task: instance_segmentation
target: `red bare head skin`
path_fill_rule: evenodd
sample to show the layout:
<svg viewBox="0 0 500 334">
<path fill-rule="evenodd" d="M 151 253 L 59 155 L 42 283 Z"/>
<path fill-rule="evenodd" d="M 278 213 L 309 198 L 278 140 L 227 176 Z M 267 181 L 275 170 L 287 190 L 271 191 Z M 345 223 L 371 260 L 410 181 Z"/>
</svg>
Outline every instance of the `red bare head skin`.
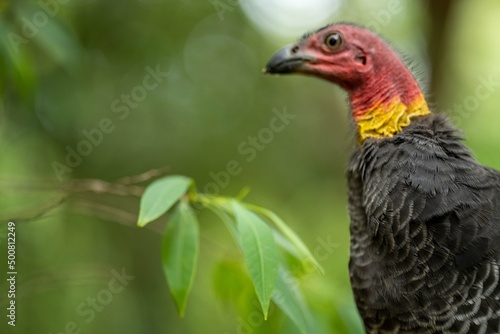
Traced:
<svg viewBox="0 0 500 334">
<path fill-rule="evenodd" d="M 328 80 L 341 86 L 349 93 L 352 111 L 355 118 L 362 115 L 371 110 L 377 105 L 389 104 L 397 98 L 405 105 L 409 105 L 423 94 L 416 81 L 397 53 L 390 48 L 384 40 L 369 30 L 356 25 L 343 23 L 330 25 L 304 37 L 297 43 L 289 47 L 287 58 L 295 61 L 278 63 L 278 52 L 269 63 L 266 71 L 270 73 L 299 73 L 316 76 Z M 282 59 L 284 58 L 284 49 L 280 50 Z M 299 59 L 304 59 L 300 64 Z"/>
</svg>

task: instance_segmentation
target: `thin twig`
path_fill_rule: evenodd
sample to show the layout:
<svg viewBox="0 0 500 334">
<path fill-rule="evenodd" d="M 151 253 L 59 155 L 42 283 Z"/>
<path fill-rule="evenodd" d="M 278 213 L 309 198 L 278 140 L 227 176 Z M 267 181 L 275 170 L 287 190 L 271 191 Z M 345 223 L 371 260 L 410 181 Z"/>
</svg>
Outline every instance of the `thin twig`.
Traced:
<svg viewBox="0 0 500 334">
<path fill-rule="evenodd" d="M 121 178 L 115 182 L 110 182 L 98 179 L 75 179 L 62 183 L 32 178 L 27 181 L 26 179 L 13 181 L 9 178 L 10 180 L 0 179 L 0 186 L 4 189 L 6 188 L 20 191 L 47 190 L 61 190 L 71 194 L 74 193 L 91 192 L 101 194 L 108 194 L 120 196 L 128 196 L 139 197 L 143 194 L 145 187 L 138 186 L 134 184 L 148 181 L 159 176 L 165 175 L 169 167 L 161 167 L 163 168 L 153 169 L 138 175 Z"/>
<path fill-rule="evenodd" d="M 140 197 L 144 193 L 145 187 L 136 186 L 134 185 L 126 186 L 128 185 L 117 184 L 111 183 L 103 180 L 93 179 L 74 179 L 67 185 L 66 190 L 70 193 L 92 192 L 99 194 L 108 194 L 122 196 L 127 196 Z"/>
<path fill-rule="evenodd" d="M 12 181 L 12 178 L 0 178 L 0 188 L 5 189 L 23 191 L 62 191 L 64 192 L 58 200 L 34 209 L 22 210 L 23 214 L 14 214 L 10 219 L 16 221 L 27 221 L 39 219 L 43 217 L 58 207 L 73 195 L 88 192 L 98 194 L 106 194 L 120 196 L 141 197 L 146 188 L 135 184 L 148 181 L 159 176 L 165 175 L 169 167 L 163 167 L 158 169 L 153 169 L 138 175 L 122 178 L 115 182 L 109 182 L 97 179 L 75 179 L 61 183 L 33 178 Z M 114 221 L 128 225 L 136 225 L 136 215 L 119 209 L 95 202 L 79 200 L 73 207 L 90 215 L 92 209 L 97 211 L 96 215 L 106 216 L 106 220 Z"/>
<path fill-rule="evenodd" d="M 151 180 L 152 179 L 161 176 L 166 175 L 167 171 L 170 169 L 168 166 L 164 166 L 164 167 L 156 169 L 153 169 L 143 173 L 133 176 L 127 176 L 117 180 L 115 183 L 118 184 L 128 185 L 140 183 Z"/>
<path fill-rule="evenodd" d="M 88 200 L 76 200 L 71 203 L 72 210 L 81 214 L 95 217 L 107 221 L 115 222 L 130 227 L 137 227 L 137 215 L 121 209 L 100 203 L 95 202 Z M 145 228 L 158 234 L 163 234 L 164 225 L 150 224 Z"/>
<path fill-rule="evenodd" d="M 61 206 L 67 199 L 69 197 L 65 195 L 55 201 L 50 203 L 49 204 L 35 209 L 23 210 L 22 211 L 27 213 L 20 214 L 19 216 L 10 217 L 6 220 L 16 221 L 15 222 L 21 221 L 26 222 L 39 219 L 45 216 L 49 213 Z"/>
<path fill-rule="evenodd" d="M 118 223 L 129 226 L 136 226 L 137 220 L 137 215 L 124 210 L 113 207 L 99 203 L 87 200 L 76 200 L 71 202 L 71 209 L 76 212 L 87 215 L 91 215 L 104 220 L 117 222 Z"/>
</svg>

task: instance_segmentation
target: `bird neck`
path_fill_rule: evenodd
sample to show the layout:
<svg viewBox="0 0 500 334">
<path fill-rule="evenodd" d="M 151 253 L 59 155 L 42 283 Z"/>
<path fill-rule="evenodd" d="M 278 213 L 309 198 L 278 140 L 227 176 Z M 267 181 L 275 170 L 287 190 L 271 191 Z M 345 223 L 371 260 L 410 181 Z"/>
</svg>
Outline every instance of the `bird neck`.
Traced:
<svg viewBox="0 0 500 334">
<path fill-rule="evenodd" d="M 365 85 L 355 90 L 350 93 L 350 98 L 352 113 L 357 126 L 357 133 L 360 144 L 367 138 L 382 138 L 391 137 L 403 130 L 403 128 L 409 125 L 413 117 L 430 114 L 430 110 L 424 97 L 416 81 L 408 70 L 405 68 L 397 73 L 389 73 L 382 77 L 388 77 L 397 78 L 394 80 L 377 80 L 367 81 Z"/>
</svg>

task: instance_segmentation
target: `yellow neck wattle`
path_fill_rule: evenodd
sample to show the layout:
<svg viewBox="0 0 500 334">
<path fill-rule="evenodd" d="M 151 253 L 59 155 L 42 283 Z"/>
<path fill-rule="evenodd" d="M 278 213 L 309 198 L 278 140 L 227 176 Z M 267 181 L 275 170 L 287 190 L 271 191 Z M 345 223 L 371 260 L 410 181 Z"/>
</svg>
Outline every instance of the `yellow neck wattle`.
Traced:
<svg viewBox="0 0 500 334">
<path fill-rule="evenodd" d="M 423 96 L 420 96 L 412 103 L 408 105 L 404 104 L 399 98 L 388 104 L 379 104 L 368 110 L 355 118 L 357 124 L 358 140 L 361 142 L 368 138 L 378 138 L 391 137 L 402 131 L 402 129 L 410 124 L 410 120 L 412 117 L 430 114 L 430 111 Z"/>
</svg>

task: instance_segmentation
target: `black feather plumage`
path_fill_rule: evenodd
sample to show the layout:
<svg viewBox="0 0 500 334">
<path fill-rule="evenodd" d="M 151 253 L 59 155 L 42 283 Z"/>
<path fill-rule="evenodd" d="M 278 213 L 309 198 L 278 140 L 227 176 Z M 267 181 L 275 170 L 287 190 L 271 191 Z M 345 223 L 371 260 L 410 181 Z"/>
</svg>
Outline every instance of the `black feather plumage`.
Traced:
<svg viewBox="0 0 500 334">
<path fill-rule="evenodd" d="M 351 244 L 350 275 L 357 305 L 368 333 L 500 333 L 500 173 L 479 164 L 462 142 L 462 138 L 443 116 L 427 115 L 414 118 L 411 124 L 393 137 L 381 139 L 366 139 L 353 154 L 348 171 L 349 193 L 349 210 L 351 218 Z"/>
</svg>

